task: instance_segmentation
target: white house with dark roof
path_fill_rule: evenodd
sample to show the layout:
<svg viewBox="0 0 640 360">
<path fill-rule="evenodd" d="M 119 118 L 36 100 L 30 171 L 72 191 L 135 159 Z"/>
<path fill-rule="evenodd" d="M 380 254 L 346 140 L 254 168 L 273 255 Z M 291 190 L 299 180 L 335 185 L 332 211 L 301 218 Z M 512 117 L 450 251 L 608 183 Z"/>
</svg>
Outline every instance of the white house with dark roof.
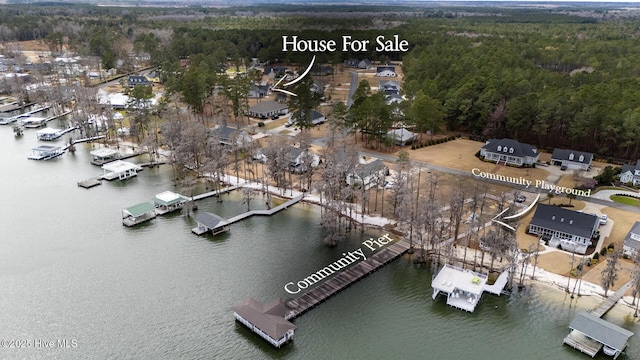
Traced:
<svg viewBox="0 0 640 360">
<path fill-rule="evenodd" d="M 288 108 L 286 104 L 282 104 L 274 101 L 265 101 L 258 104 L 254 105 L 250 107 L 248 112 L 249 116 L 264 119 L 268 118 L 275 115 L 284 115 L 288 113 Z"/>
<path fill-rule="evenodd" d="M 572 170 L 588 170 L 591 166 L 593 155 L 592 153 L 578 151 L 566 149 L 560 149 L 556 148 L 553 152 L 551 158 L 551 164 L 554 165 L 565 167 Z"/>
<path fill-rule="evenodd" d="M 375 76 L 380 77 L 395 77 L 398 75 L 395 71 L 395 66 L 379 66 L 376 68 L 376 72 Z"/>
<path fill-rule="evenodd" d="M 634 257 L 640 247 L 640 221 L 636 221 L 625 237 L 624 239 L 623 250 L 624 254 Z"/>
<path fill-rule="evenodd" d="M 247 132 L 242 130 L 227 126 L 218 126 L 215 128 L 210 130 L 209 135 L 213 138 L 218 140 L 221 144 L 226 145 L 233 146 L 237 146 L 241 148 L 246 147 L 252 143 L 253 139 Z"/>
<path fill-rule="evenodd" d="M 486 143 L 480 150 L 480 156 L 487 160 L 499 163 L 505 163 L 505 165 L 528 166 L 534 165 L 538 160 L 541 152 L 536 148 L 528 144 L 521 143 L 513 139 L 503 138 L 505 139 L 489 139 Z"/>
<path fill-rule="evenodd" d="M 399 84 L 395 81 L 391 80 L 380 80 L 379 85 L 378 92 L 381 92 L 387 94 L 399 94 L 400 92 L 400 88 Z"/>
<path fill-rule="evenodd" d="M 626 183 L 631 183 L 635 186 L 640 185 L 640 160 L 637 160 L 636 165 L 630 164 L 626 164 L 622 166 L 621 172 L 619 176 L 621 182 Z"/>
<path fill-rule="evenodd" d="M 538 204 L 536 211 L 529 225 L 528 233 L 540 236 L 544 239 L 549 241 L 549 246 L 556 247 L 559 245 L 565 250 L 581 254 L 585 254 L 587 249 L 596 233 L 599 225 L 599 218 L 595 215 L 571 211 L 558 206 L 545 204 Z"/>
<path fill-rule="evenodd" d="M 368 59 L 359 60 L 357 59 L 349 59 L 344 61 L 344 66 L 350 68 L 367 69 L 371 67 L 371 61 Z"/>
<path fill-rule="evenodd" d="M 357 185 L 361 185 L 366 191 L 373 186 L 378 185 L 381 180 L 384 180 L 385 176 L 388 175 L 389 171 L 387 167 L 382 160 L 378 159 L 356 165 L 352 172 L 346 175 L 346 180 L 347 184 L 352 186 Z"/>
</svg>

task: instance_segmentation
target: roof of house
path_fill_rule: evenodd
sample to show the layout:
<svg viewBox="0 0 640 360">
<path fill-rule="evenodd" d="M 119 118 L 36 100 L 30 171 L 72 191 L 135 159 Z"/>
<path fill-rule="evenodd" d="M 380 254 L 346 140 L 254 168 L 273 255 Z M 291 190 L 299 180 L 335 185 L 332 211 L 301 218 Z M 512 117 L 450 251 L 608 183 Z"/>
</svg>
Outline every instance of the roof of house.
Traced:
<svg viewBox="0 0 640 360">
<path fill-rule="evenodd" d="M 380 171 L 382 171 L 387 168 L 383 161 L 380 158 L 365 164 L 359 164 L 355 167 L 354 171 L 360 178 L 364 178 L 369 176 Z"/>
<path fill-rule="evenodd" d="M 325 116 L 321 113 L 315 110 L 311 110 L 311 121 L 313 121 L 324 117 Z M 293 118 L 293 114 L 291 117 L 291 119 L 293 122 L 297 121 L 297 117 L 296 119 Z"/>
<path fill-rule="evenodd" d="M 633 234 L 640 236 L 640 221 L 636 221 L 632 227 L 626 235 L 624 239 L 624 245 L 631 248 L 636 250 L 640 249 L 640 240 L 633 239 L 631 236 Z"/>
<path fill-rule="evenodd" d="M 626 173 L 624 172 L 630 171 L 633 173 L 636 169 L 640 170 L 640 159 L 636 162 L 635 166 L 634 164 L 626 164 L 622 166 L 621 174 L 622 173 Z"/>
<path fill-rule="evenodd" d="M 377 74 L 378 73 L 385 71 L 390 71 L 395 72 L 395 66 L 378 66 L 376 70 Z"/>
<path fill-rule="evenodd" d="M 395 93 L 397 94 L 399 92 L 400 88 L 399 84 L 395 81 L 391 80 L 380 80 L 379 85 L 379 91 L 390 93 Z"/>
<path fill-rule="evenodd" d="M 135 169 L 140 171 L 141 167 L 139 165 L 129 162 L 121 160 L 118 160 L 102 165 L 102 167 L 104 170 L 116 173 L 119 173 Z"/>
<path fill-rule="evenodd" d="M 267 113 L 275 111 L 279 111 L 284 110 L 288 108 L 286 104 L 283 104 L 272 101 L 265 101 L 250 107 L 250 111 L 256 113 Z"/>
<path fill-rule="evenodd" d="M 408 141 L 415 138 L 416 134 L 404 128 L 399 128 L 401 129 L 395 129 L 388 132 L 387 134 L 392 136 L 396 141 Z"/>
<path fill-rule="evenodd" d="M 221 226 L 227 225 L 227 220 L 215 214 L 208 212 L 198 212 L 195 219 L 199 223 L 210 229 L 214 229 Z"/>
<path fill-rule="evenodd" d="M 517 142 L 519 141 L 512 139 L 504 138 L 502 139 L 489 139 L 486 143 L 482 148 L 486 151 L 494 153 L 503 153 L 508 154 L 512 156 L 519 157 L 531 156 L 536 157 L 539 153 L 538 149 L 528 144 Z M 506 152 L 505 149 L 509 149 Z M 513 149 L 513 152 L 510 150 Z"/>
<path fill-rule="evenodd" d="M 144 202 L 130 207 L 123 210 L 125 212 L 133 217 L 138 217 L 145 214 L 150 212 L 155 211 L 155 206 L 153 203 L 149 202 Z"/>
<path fill-rule="evenodd" d="M 233 311 L 252 324 L 261 330 L 271 338 L 277 340 L 281 338 L 290 330 L 296 328 L 296 325 L 283 318 L 287 310 L 284 300 L 279 299 L 269 304 L 264 305 L 252 298 L 250 298 L 244 303 L 234 307 Z"/>
<path fill-rule="evenodd" d="M 592 153 L 578 151 L 566 149 L 555 148 L 552 154 L 551 159 L 560 160 L 565 160 L 574 162 L 578 163 L 587 164 L 591 163 L 593 157 Z M 582 155 L 582 161 L 579 160 Z M 570 156 L 573 155 L 573 157 Z"/>
<path fill-rule="evenodd" d="M 572 234 L 586 238 L 591 238 L 594 230 L 599 222 L 599 218 L 595 215 L 568 210 L 558 206 L 545 204 L 538 204 L 536 211 L 530 223 L 531 224 L 565 233 Z"/>
<path fill-rule="evenodd" d="M 220 126 L 211 130 L 210 133 L 213 136 L 219 137 L 222 139 L 233 139 L 244 134 L 248 135 L 245 131 L 235 128 L 227 126 Z"/>
<path fill-rule="evenodd" d="M 622 352 L 625 347 L 628 340 L 634 333 L 602 319 L 590 313 L 584 312 L 579 312 L 574 318 L 570 324 L 569 327 L 582 333 L 605 345 Z"/>
</svg>

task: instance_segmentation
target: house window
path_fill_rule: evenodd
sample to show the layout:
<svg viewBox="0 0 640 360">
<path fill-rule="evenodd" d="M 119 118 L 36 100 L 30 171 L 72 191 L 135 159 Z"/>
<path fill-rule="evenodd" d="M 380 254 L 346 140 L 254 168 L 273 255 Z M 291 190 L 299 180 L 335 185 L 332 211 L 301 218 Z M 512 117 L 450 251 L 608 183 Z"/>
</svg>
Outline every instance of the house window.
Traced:
<svg viewBox="0 0 640 360">
<path fill-rule="evenodd" d="M 505 152 L 505 154 L 508 150 L 508 148 L 507 147 L 503 147 L 503 152 Z"/>
<path fill-rule="evenodd" d="M 513 147 L 512 149 L 511 147 L 509 150 L 509 153 L 513 153 L 514 151 Z"/>
<path fill-rule="evenodd" d="M 501 151 L 502 149 L 503 148 L 499 145 L 498 144 L 497 151 Z"/>
<path fill-rule="evenodd" d="M 584 161 L 584 157 L 585 156 L 581 155 L 579 157 L 579 162 L 583 162 Z"/>
<path fill-rule="evenodd" d="M 573 160 L 574 159 L 574 155 L 572 152 L 569 156 L 569 160 Z"/>
</svg>

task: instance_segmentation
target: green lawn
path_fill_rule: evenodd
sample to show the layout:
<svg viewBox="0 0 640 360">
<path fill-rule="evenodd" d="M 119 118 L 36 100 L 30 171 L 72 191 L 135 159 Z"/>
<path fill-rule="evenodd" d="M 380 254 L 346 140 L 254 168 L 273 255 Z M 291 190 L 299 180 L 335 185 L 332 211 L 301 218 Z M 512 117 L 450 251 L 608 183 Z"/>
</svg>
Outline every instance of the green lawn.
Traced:
<svg viewBox="0 0 640 360">
<path fill-rule="evenodd" d="M 595 193 L 601 190 L 613 190 L 628 191 L 628 189 L 620 187 L 610 186 L 598 186 L 593 193 Z"/>
<path fill-rule="evenodd" d="M 617 195 L 613 195 L 609 198 L 613 201 L 617 203 L 634 206 L 639 206 L 640 208 L 640 199 L 633 198 L 633 197 Z"/>
</svg>

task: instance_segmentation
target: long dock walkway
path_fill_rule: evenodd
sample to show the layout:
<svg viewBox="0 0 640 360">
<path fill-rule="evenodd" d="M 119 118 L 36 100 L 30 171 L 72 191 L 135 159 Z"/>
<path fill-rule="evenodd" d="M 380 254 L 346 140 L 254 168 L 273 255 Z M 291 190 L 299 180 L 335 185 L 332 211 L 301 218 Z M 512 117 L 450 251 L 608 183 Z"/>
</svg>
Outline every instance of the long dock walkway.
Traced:
<svg viewBox="0 0 640 360">
<path fill-rule="evenodd" d="M 617 291 L 608 297 L 595 309 L 589 312 L 594 316 L 601 317 L 613 307 L 624 295 L 632 286 L 633 281 L 630 281 L 620 287 Z"/>
<path fill-rule="evenodd" d="M 273 208 L 266 210 L 251 210 L 244 213 L 231 218 L 227 219 L 227 223 L 231 224 L 252 216 L 256 215 L 269 216 L 274 214 L 284 209 L 286 209 L 290 206 L 298 202 L 302 199 L 304 195 L 301 195 L 291 199 L 284 203 Z"/>
<path fill-rule="evenodd" d="M 240 186 L 235 185 L 233 186 L 229 186 L 225 188 L 218 190 L 216 190 L 198 195 L 192 197 L 194 198 L 191 198 L 195 201 L 214 196 L 217 196 L 224 193 L 232 191 L 240 187 Z"/>
<path fill-rule="evenodd" d="M 293 319 L 301 315 L 343 290 L 407 252 L 409 248 L 409 241 L 402 239 L 380 250 L 368 258 L 349 268 L 296 298 L 287 301 L 287 306 L 290 310 L 286 313 L 285 320 Z"/>
</svg>

